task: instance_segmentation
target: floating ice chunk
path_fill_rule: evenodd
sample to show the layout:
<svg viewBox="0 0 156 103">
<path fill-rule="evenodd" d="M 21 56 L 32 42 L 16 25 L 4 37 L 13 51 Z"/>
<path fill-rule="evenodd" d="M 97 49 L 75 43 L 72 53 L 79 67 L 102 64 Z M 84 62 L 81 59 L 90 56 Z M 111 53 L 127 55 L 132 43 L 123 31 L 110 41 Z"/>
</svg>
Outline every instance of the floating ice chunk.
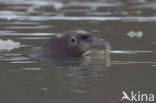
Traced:
<svg viewBox="0 0 156 103">
<path fill-rule="evenodd" d="M 39 88 L 44 91 L 48 91 L 48 88 Z"/>
<path fill-rule="evenodd" d="M 136 37 L 137 38 L 141 38 L 143 36 L 143 32 L 142 31 L 134 32 L 136 31 L 131 31 L 126 34 L 126 35 L 132 38 Z"/>
<path fill-rule="evenodd" d="M 39 11 L 42 7 L 51 6 L 56 10 L 62 9 L 64 7 L 64 3 L 60 2 L 51 2 L 47 3 L 45 2 L 42 2 L 35 4 L 31 6 L 27 9 L 27 12 L 32 13 L 36 12 L 34 13 L 39 12 L 41 11 Z"/>
<path fill-rule="evenodd" d="M 35 12 L 35 10 L 40 8 L 40 6 L 35 6 L 37 5 L 33 6 L 32 6 L 27 9 L 27 12 L 31 13 Z"/>
<path fill-rule="evenodd" d="M 53 6 L 55 9 L 56 10 L 58 10 L 64 7 L 64 4 L 61 2 L 55 2 Z"/>
<path fill-rule="evenodd" d="M 8 51 L 12 50 L 16 48 L 19 48 L 21 46 L 20 43 L 21 42 L 16 42 L 9 39 L 8 40 L 4 40 L 0 39 L 0 51 L 8 50 Z"/>
</svg>

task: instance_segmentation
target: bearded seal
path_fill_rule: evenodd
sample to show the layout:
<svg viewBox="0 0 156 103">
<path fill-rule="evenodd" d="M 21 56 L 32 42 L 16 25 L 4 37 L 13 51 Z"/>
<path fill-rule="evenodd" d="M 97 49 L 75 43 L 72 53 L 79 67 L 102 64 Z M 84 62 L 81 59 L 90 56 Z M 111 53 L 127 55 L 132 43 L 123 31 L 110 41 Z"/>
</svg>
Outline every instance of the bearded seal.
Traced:
<svg viewBox="0 0 156 103">
<path fill-rule="evenodd" d="M 84 30 L 68 30 L 70 31 L 66 31 L 56 34 L 58 35 L 55 35 L 50 39 L 48 43 L 43 46 L 42 49 L 38 50 L 38 51 L 27 54 L 26 56 L 33 59 L 47 59 L 60 58 L 75 57 L 79 57 L 85 54 L 85 55 L 91 52 L 88 51 L 97 50 L 105 50 L 107 46 L 109 43 L 103 39 L 99 38 L 100 37 L 95 36 L 88 32 Z"/>
</svg>

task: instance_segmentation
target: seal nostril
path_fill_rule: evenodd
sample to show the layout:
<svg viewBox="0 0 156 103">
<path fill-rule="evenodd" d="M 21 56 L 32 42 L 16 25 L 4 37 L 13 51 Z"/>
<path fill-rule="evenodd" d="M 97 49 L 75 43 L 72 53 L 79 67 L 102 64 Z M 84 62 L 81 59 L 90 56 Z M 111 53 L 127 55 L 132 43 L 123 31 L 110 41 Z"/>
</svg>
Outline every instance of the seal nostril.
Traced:
<svg viewBox="0 0 156 103">
<path fill-rule="evenodd" d="M 89 36 L 87 35 L 83 35 L 79 37 L 81 38 L 80 39 L 84 40 L 88 39 Z"/>
</svg>

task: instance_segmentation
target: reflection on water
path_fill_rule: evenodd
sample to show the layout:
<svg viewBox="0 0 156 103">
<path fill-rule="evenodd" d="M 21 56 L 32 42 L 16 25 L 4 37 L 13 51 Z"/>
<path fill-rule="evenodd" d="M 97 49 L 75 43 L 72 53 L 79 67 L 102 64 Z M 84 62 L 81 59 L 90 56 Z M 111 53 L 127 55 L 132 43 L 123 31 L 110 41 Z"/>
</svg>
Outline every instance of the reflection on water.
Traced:
<svg viewBox="0 0 156 103">
<path fill-rule="evenodd" d="M 14 48 L 10 51 L 6 50 L 0 51 L 0 102 L 5 103 L 65 103 L 63 102 L 72 103 L 121 103 L 122 91 L 139 91 L 147 93 L 156 93 L 155 73 L 156 61 L 156 45 L 155 34 L 156 26 L 155 0 L 125 0 L 127 1 L 119 0 L 106 0 L 102 1 L 98 0 L 93 1 L 79 0 L 60 0 L 56 1 L 50 0 L 0 0 L 0 39 L 5 40 L 11 39 L 13 43 L 20 42 L 20 48 Z M 83 58 L 67 60 L 54 61 L 50 62 L 44 61 L 37 61 L 21 56 L 21 54 L 24 54 L 40 48 L 50 39 L 52 35 L 56 35 L 56 33 L 66 30 L 70 30 L 73 29 L 85 29 L 102 38 L 106 39 L 112 45 L 112 49 L 110 52 L 110 58 L 105 59 L 100 56 L 96 58 Z M 131 31 L 135 32 L 140 31 L 144 34 L 139 38 L 131 38 L 126 35 Z M 110 62 L 111 58 L 111 66 L 107 68 L 106 64 Z M 0 44 L 1 46 L 4 42 Z"/>
</svg>

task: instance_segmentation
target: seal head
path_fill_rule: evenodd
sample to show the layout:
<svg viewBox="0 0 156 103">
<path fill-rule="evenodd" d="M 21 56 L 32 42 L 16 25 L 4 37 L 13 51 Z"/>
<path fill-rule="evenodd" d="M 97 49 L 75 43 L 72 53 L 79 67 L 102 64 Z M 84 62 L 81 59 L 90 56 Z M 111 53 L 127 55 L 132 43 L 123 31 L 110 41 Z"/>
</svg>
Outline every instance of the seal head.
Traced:
<svg viewBox="0 0 156 103">
<path fill-rule="evenodd" d="M 50 58 L 50 59 L 54 58 L 75 57 L 79 57 L 89 51 L 94 50 L 105 50 L 107 45 L 110 44 L 104 40 L 97 37 L 86 31 L 80 30 L 69 30 L 71 31 L 66 31 L 58 34 L 52 37 L 49 41 L 41 50 L 28 54 L 27 56 L 34 59 L 43 59 Z"/>
</svg>

